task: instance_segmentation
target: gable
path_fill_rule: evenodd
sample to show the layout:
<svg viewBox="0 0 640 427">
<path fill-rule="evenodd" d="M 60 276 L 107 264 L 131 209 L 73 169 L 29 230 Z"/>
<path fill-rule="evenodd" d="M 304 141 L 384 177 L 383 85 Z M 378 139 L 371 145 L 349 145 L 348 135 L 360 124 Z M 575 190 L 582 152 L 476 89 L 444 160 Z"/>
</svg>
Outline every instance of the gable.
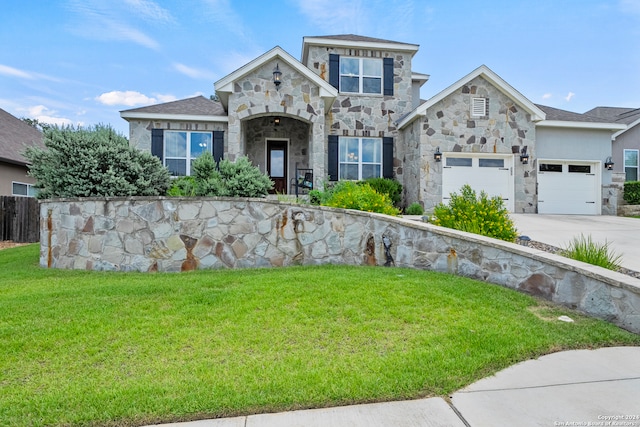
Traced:
<svg viewBox="0 0 640 427">
<path fill-rule="evenodd" d="M 288 53 L 278 46 L 269 51 L 223 78 L 215 82 L 214 86 L 217 94 L 225 109 L 228 108 L 229 98 L 230 94 L 237 92 L 235 85 L 242 81 L 248 76 L 252 74 L 261 72 L 261 68 L 275 61 L 279 67 L 288 66 L 318 89 L 319 96 L 325 100 L 325 113 L 329 109 L 338 93 L 331 85 L 294 58 Z M 265 73 L 265 79 L 272 79 L 271 72 L 269 69 L 269 73 Z"/>
<path fill-rule="evenodd" d="M 535 122 L 545 119 L 545 113 L 490 69 L 483 65 L 448 87 L 425 102 L 399 121 L 398 128 L 402 129 L 404 128 L 419 117 L 424 117 L 429 108 L 451 95 L 459 91 L 465 90 L 465 86 L 473 86 L 470 82 L 479 77 L 487 81 L 500 92 L 510 99 L 521 108 L 528 112 L 531 116 L 531 120 Z M 472 88 L 469 88 L 470 93 Z"/>
</svg>

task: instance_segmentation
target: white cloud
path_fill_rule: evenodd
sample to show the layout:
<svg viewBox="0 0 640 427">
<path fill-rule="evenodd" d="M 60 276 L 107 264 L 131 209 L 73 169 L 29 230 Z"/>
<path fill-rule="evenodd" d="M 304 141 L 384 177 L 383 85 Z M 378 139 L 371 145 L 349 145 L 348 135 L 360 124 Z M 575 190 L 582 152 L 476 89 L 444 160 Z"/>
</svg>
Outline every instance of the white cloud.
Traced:
<svg viewBox="0 0 640 427">
<path fill-rule="evenodd" d="M 139 92 L 135 91 L 112 91 L 101 94 L 94 99 L 102 104 L 112 106 L 117 105 L 130 106 L 128 107 L 139 105 L 148 105 L 155 104 L 159 102 L 169 102 L 177 99 L 172 95 L 156 95 L 156 97 L 150 97 Z"/>
<path fill-rule="evenodd" d="M 24 116 L 29 118 L 36 119 L 41 123 L 53 125 L 64 126 L 76 125 L 77 126 L 82 126 L 84 122 L 74 122 L 73 120 L 63 117 L 57 116 L 57 111 L 49 109 L 49 108 L 43 105 L 37 105 L 18 109 L 26 113 Z"/>
<path fill-rule="evenodd" d="M 0 74 L 15 77 L 27 79 L 34 79 L 34 77 L 31 73 L 8 66 L 0 64 Z"/>
<path fill-rule="evenodd" d="M 567 96 L 566 95 L 565 100 L 569 102 L 570 101 L 572 100 L 575 95 L 575 93 L 571 92 L 569 92 Z"/>
<path fill-rule="evenodd" d="M 218 31 L 225 31 L 241 38 L 246 41 L 248 38 L 247 34 L 248 32 L 241 16 L 233 9 L 229 0 L 203 0 L 206 8 L 202 11 L 208 19 L 216 23 L 218 27 L 222 27 L 223 30 L 218 29 Z"/>
<path fill-rule="evenodd" d="M 545 93 L 542 97 L 542 99 L 550 99 L 552 96 L 552 94 L 550 93 Z"/>
<path fill-rule="evenodd" d="M 148 18 L 149 20 L 161 22 L 170 22 L 174 21 L 174 20 L 171 14 L 168 10 L 163 8 L 153 1 L 147 0 L 125 0 L 125 3 L 134 8 L 136 15 Z"/>
<path fill-rule="evenodd" d="M 295 0 L 298 9 L 311 23 L 324 31 L 335 33 L 350 33 L 361 34 L 367 27 L 368 18 L 366 12 L 369 9 L 365 7 L 362 0 L 356 0 L 348 2 L 335 3 L 328 6 L 326 0 Z"/>
<path fill-rule="evenodd" d="M 640 1 L 636 0 L 620 0 L 619 4 L 622 11 L 626 13 L 637 14 L 635 15 L 640 15 Z"/>
<path fill-rule="evenodd" d="M 215 74 L 209 71 L 195 68 L 179 63 L 173 63 L 173 68 L 179 72 L 185 75 L 194 79 L 198 79 L 215 80 L 216 78 Z"/>
</svg>

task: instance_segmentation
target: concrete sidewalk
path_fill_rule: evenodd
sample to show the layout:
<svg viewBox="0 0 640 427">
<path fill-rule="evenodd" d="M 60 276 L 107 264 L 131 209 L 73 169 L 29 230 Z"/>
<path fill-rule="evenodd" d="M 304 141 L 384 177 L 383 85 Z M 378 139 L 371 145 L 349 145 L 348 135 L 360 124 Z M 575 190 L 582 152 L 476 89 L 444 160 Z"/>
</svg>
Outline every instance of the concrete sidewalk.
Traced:
<svg viewBox="0 0 640 427">
<path fill-rule="evenodd" d="M 453 394 L 450 399 L 436 398 L 288 412 L 169 424 L 163 427 L 318 427 L 322 426 L 345 427 L 415 427 L 420 426 L 431 427 L 530 426 L 615 425 L 640 426 L 640 347 L 617 347 L 592 350 L 578 350 L 555 353 L 515 365 Z"/>
</svg>

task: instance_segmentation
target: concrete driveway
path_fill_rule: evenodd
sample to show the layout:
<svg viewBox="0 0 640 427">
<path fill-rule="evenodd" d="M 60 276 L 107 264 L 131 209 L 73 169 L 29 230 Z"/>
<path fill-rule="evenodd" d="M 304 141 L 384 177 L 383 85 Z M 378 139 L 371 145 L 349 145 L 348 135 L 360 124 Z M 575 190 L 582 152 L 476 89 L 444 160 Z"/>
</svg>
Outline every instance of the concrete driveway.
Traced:
<svg viewBox="0 0 640 427">
<path fill-rule="evenodd" d="M 640 219 L 634 218 L 611 216 L 558 215 L 520 214 L 511 214 L 511 215 L 519 234 L 528 236 L 533 240 L 563 248 L 567 247 L 574 238 L 581 235 L 590 236 L 594 242 L 601 243 L 608 242 L 612 251 L 622 256 L 622 266 L 631 270 L 640 271 Z"/>
</svg>

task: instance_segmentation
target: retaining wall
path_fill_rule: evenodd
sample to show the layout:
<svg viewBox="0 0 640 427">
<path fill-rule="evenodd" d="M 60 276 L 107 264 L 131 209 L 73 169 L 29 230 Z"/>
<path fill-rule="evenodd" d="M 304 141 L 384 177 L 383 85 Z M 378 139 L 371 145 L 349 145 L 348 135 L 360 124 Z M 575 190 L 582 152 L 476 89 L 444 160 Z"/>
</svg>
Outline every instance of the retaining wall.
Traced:
<svg viewBox="0 0 640 427">
<path fill-rule="evenodd" d="M 621 274 L 531 248 L 407 219 L 357 211 L 300 205 L 262 199 L 200 198 L 135 198 L 89 198 L 48 200 L 41 202 L 41 266 L 51 268 L 121 271 L 148 271 L 171 272 L 217 268 L 242 268 L 321 264 L 390 265 L 453 273 L 497 284 L 538 296 L 612 322 L 640 334 L 640 280 Z M 390 244 L 387 257 L 384 243 L 385 237 Z"/>
</svg>

